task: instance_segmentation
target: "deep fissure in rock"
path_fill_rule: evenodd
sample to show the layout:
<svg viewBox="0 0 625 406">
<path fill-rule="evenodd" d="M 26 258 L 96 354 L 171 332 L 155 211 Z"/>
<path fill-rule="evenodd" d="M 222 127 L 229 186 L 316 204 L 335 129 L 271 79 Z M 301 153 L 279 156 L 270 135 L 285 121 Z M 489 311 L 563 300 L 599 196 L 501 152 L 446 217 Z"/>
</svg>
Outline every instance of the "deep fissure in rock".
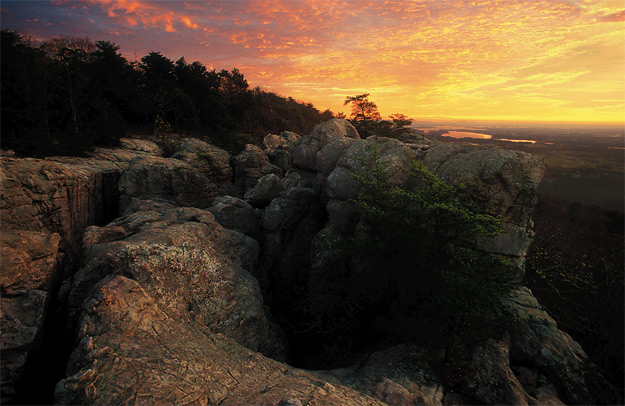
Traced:
<svg viewBox="0 0 625 406">
<path fill-rule="evenodd" d="M 16 395 L 12 403 L 20 405 L 53 404 L 55 387 L 58 381 L 65 377 L 67 364 L 74 345 L 74 329 L 68 329 L 68 313 L 66 304 L 60 300 L 59 295 L 62 283 L 62 278 L 58 277 L 48 294 L 44 311 L 42 328 L 34 343 L 33 348 L 24 366 L 24 372 L 15 387 Z M 74 268 L 68 260 L 59 266 L 59 270 Z M 60 276 L 64 272 L 59 272 Z"/>
</svg>

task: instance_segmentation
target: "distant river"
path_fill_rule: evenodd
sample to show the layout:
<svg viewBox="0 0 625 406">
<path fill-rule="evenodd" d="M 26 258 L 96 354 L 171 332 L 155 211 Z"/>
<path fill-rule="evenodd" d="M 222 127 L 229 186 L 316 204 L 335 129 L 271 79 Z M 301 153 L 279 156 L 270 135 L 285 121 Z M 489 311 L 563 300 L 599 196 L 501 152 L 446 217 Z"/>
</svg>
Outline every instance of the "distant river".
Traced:
<svg viewBox="0 0 625 406">
<path fill-rule="evenodd" d="M 446 133 L 442 134 L 442 136 L 454 138 L 458 139 L 463 138 L 487 139 L 492 139 L 492 135 L 488 134 L 460 131 L 449 131 Z"/>
</svg>

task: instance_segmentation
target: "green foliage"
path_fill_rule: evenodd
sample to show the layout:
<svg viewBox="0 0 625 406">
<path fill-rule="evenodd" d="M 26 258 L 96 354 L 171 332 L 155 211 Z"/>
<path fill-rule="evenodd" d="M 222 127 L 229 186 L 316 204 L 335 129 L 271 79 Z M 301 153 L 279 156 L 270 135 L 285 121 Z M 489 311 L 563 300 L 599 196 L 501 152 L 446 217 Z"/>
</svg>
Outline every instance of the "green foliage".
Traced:
<svg viewBox="0 0 625 406">
<path fill-rule="evenodd" d="M 435 326 L 444 335 L 457 335 L 476 338 L 495 333 L 506 323 L 506 317 L 501 311 L 501 299 L 511 286 L 512 265 L 497 257 L 474 249 L 476 241 L 501 233 L 503 219 L 482 212 L 462 190 L 446 184 L 429 171 L 421 162 L 414 161 L 406 169 L 391 168 L 375 152 L 364 165 L 367 169 L 353 174 L 360 191 L 358 197 L 352 201 L 364 221 L 352 243 L 352 250 L 364 265 L 365 278 L 372 278 L 371 273 L 384 272 L 385 278 L 381 282 L 376 275 L 376 286 L 389 285 L 395 297 L 378 297 L 377 300 L 398 300 L 398 307 L 430 329 Z M 406 182 L 402 187 L 390 181 L 396 171 L 402 171 Z"/>
</svg>

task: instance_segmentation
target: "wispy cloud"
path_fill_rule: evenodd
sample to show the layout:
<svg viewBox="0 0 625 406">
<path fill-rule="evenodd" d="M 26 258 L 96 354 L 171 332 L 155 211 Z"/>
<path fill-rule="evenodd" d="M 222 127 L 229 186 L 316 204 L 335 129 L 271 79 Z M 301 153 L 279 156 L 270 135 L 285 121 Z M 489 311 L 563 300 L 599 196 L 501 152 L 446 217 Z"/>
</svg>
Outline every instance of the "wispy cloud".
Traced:
<svg viewBox="0 0 625 406">
<path fill-rule="evenodd" d="M 191 1 L 101 0 L 38 2 L 20 2 L 4 0 L 2 18 L 21 31 L 29 31 L 39 38 L 49 35 L 74 35 L 115 40 L 130 59 L 156 49 L 174 60 L 181 56 L 219 68 L 239 67 L 251 83 L 337 111 L 343 110 L 342 101 L 345 96 L 366 91 L 371 93 L 383 114 L 401 112 L 413 116 L 516 117 L 528 120 L 559 119 L 563 120 L 624 121 L 624 114 L 614 103 L 584 102 L 588 100 L 621 100 L 625 91 L 625 11 L 621 0 L 497 0 L 333 1 L 325 0 Z"/>
</svg>

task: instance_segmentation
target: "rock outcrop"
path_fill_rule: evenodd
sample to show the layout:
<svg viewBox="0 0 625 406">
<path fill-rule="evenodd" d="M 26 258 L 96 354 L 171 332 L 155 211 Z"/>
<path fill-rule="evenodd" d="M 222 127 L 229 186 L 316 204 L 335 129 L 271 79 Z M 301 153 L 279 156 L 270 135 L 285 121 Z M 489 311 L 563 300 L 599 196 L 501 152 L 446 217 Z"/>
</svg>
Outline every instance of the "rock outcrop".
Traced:
<svg viewBox="0 0 625 406">
<path fill-rule="evenodd" d="M 204 208 L 208 207 L 216 197 L 232 193 L 232 170 L 229 164 L 229 157 L 226 152 L 202 141 L 193 139 L 183 139 L 177 152 L 169 158 L 154 156 L 145 156 L 134 158 L 119 180 L 119 188 L 121 196 L 120 202 L 123 210 L 133 198 L 159 198 L 176 204 Z"/>
<path fill-rule="evenodd" d="M 0 395 L 5 402 L 13 401 L 18 381 L 28 372 L 28 364 L 37 358 L 46 334 L 44 327 L 48 321 L 50 303 L 68 265 L 77 260 L 77 246 L 84 228 L 111 218 L 117 214 L 117 180 L 123 167 L 127 165 L 128 154 L 120 152 L 120 161 L 108 161 L 112 153 L 95 154 L 90 163 L 77 166 L 62 162 L 73 158 L 58 159 L 62 161 L 1 157 L 0 178 L 2 185 L 0 211 L 2 230 L 0 237 L 2 272 L 0 279 L 2 291 L 1 313 L 2 331 L 2 386 Z"/>
<path fill-rule="evenodd" d="M 80 325 L 79 344 L 72 354 L 68 367 L 68 377 L 59 382 L 56 388 L 55 400 L 57 404 L 156 404 L 198 405 L 219 404 L 259 404 L 276 405 L 280 403 L 328 405 L 374 405 L 383 403 L 342 386 L 330 384 L 307 373 L 266 358 L 242 347 L 230 339 L 172 317 L 162 310 L 155 299 L 137 281 L 118 275 L 105 278 L 95 288 L 92 294 L 84 303 L 84 315 Z"/>
<path fill-rule="evenodd" d="M 62 314 L 64 334 L 55 338 L 70 345 L 65 374 L 55 380 L 54 401 L 60 404 L 327 404 L 365 405 L 388 404 L 590 404 L 598 398 L 590 386 L 586 354 L 572 338 L 560 330 L 528 290 L 519 286 L 501 306 L 518 320 L 514 332 L 476 346 L 465 362 L 463 374 L 454 373 L 448 352 L 407 343 L 368 353 L 350 367 L 314 373 L 301 370 L 276 360 L 315 365 L 313 328 L 332 327 L 326 335 L 337 340 L 353 340 L 338 334 L 344 326 L 323 325 L 327 309 L 345 312 L 345 324 L 357 309 L 329 308 L 323 298 L 340 291 L 359 278 L 346 256 L 336 255 L 338 242 L 355 231 L 360 220 L 350 200 L 358 194 L 353 172 L 366 169 L 373 156 L 387 163 L 393 183 L 406 183 L 405 173 L 397 169 L 419 160 L 449 185 L 468 184 L 475 199 L 484 203 L 491 213 L 506 217 L 505 233 L 475 248 L 514 260 L 519 281 L 532 235 L 531 214 L 544 165 L 528 154 L 481 147 L 440 143 L 417 136 L 410 142 L 372 137 L 362 140 L 348 121 L 336 119 L 317 126 L 311 134 L 302 137 L 289 132 L 266 136 L 263 149 L 249 145 L 235 157 L 205 142 L 185 138 L 164 158 L 162 148 L 146 140 L 123 140 L 121 149 L 102 149 L 84 158 L 57 157 L 43 160 L 2 156 L 2 231 L 0 242 L 2 269 L 2 401 L 15 401 L 17 383 L 26 378 L 54 335 L 46 327 L 50 314 Z M 275 321 L 299 323 L 300 333 L 285 335 Z"/>
<path fill-rule="evenodd" d="M 71 284 L 68 302 L 70 309 L 79 312 L 83 302 L 89 295 L 90 289 L 102 279 L 111 275 L 124 275 L 138 281 L 170 317 L 195 325 L 205 327 L 234 339 L 248 348 L 279 359 L 284 359 L 286 352 L 277 327 L 270 323 L 267 319 L 257 282 L 245 268 L 253 269 L 258 255 L 258 245 L 256 241 L 238 232 L 224 229 L 216 222 L 210 212 L 198 209 L 174 207 L 164 204 L 153 205 L 149 202 L 136 202 L 125 215 L 104 227 L 91 226 L 86 230 L 83 240 L 85 266 L 78 271 Z"/>
</svg>

